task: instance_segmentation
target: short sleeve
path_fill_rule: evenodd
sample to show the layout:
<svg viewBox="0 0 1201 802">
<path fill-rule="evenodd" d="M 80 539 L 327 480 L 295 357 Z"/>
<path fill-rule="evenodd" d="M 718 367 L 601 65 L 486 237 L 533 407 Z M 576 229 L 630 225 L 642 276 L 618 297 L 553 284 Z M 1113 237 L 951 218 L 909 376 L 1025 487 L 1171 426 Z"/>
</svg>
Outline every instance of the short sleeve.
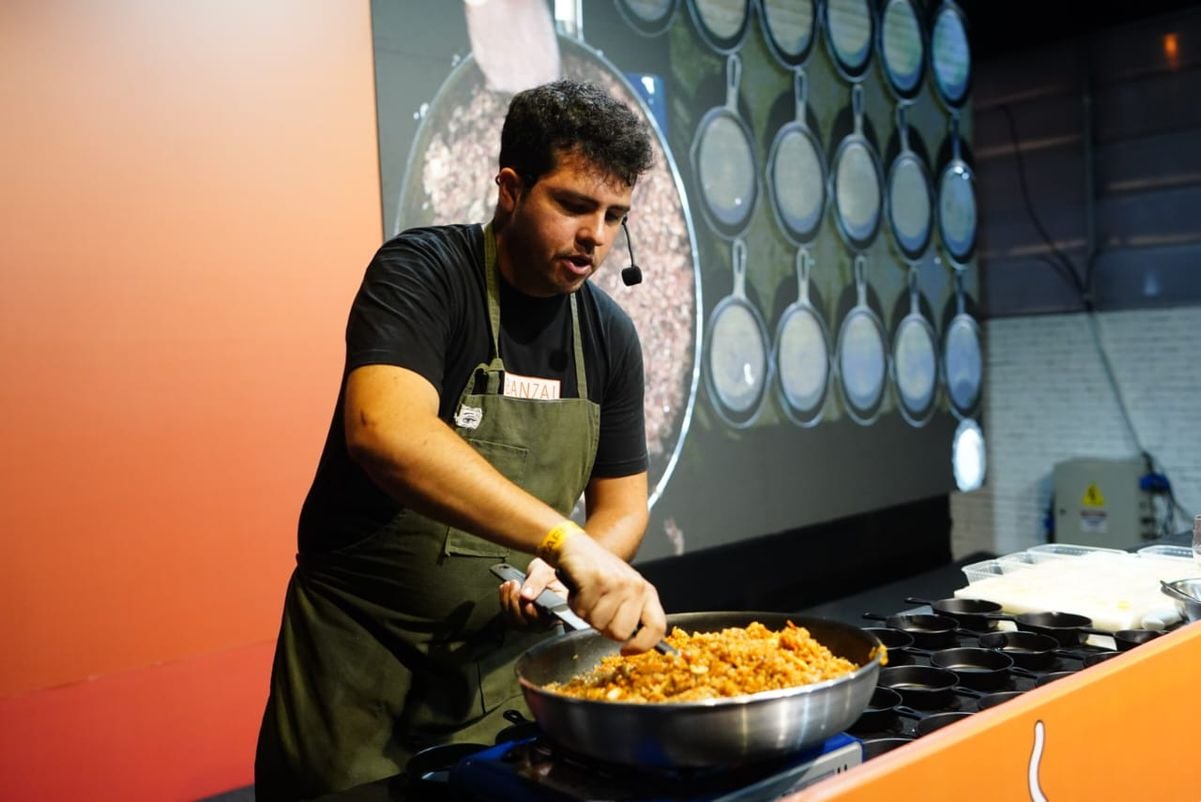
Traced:
<svg viewBox="0 0 1201 802">
<path fill-rule="evenodd" d="M 419 232 L 408 232 L 386 243 L 376 254 L 367 270 L 352 307 L 346 330 L 347 372 L 367 364 L 387 364 L 407 368 L 423 376 L 441 392 L 448 347 L 454 335 L 454 321 L 459 320 L 465 291 L 462 266 L 453 263 L 470 257 L 443 241 Z"/>
</svg>

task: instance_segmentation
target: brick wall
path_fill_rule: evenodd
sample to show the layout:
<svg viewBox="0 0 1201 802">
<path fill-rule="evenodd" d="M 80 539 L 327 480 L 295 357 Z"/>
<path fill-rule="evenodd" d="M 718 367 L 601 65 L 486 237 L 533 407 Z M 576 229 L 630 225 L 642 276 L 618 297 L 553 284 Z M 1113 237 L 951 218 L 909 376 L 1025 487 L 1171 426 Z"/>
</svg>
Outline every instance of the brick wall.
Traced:
<svg viewBox="0 0 1201 802">
<path fill-rule="evenodd" d="M 984 324 L 987 363 L 983 411 L 988 463 L 985 488 L 971 494 L 952 494 L 952 547 L 956 558 L 980 549 L 1005 554 L 1045 541 L 1043 518 L 1051 497 L 1053 464 L 1074 457 L 1127 458 L 1138 454 L 1110 388 L 1084 313 L 991 319 Z M 1201 512 L 1201 307 L 1099 313 L 1096 322 L 1142 446 L 1160 461 L 1175 489 L 1177 499 L 1190 514 Z"/>
</svg>

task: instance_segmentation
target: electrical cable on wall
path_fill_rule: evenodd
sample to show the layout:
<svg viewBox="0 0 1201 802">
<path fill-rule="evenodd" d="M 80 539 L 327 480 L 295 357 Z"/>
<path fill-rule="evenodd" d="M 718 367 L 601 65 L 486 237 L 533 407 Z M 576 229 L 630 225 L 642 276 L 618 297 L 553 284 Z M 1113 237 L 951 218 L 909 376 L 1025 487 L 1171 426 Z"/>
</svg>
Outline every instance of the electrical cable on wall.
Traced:
<svg viewBox="0 0 1201 802">
<path fill-rule="evenodd" d="M 1097 311 L 1092 294 L 1092 283 L 1097 254 L 1097 249 L 1091 249 L 1086 259 L 1085 278 L 1081 278 L 1075 265 L 1053 241 L 1034 209 L 1029 190 L 1021 143 L 1012 110 L 1007 103 L 998 107 L 1006 119 L 1017 166 L 1017 173 L 1024 207 L 1028 218 L 1050 252 L 1050 256 L 1040 256 L 1039 260 L 1053 268 L 1076 292 L 1089 323 L 1090 332 L 1107 380 L 1129 435 L 1146 466 L 1146 473 L 1141 482 L 1142 488 L 1154 494 L 1167 496 L 1168 503 L 1160 529 L 1160 534 L 1171 534 L 1176 512 L 1180 513 L 1186 522 L 1191 520 L 1190 514 L 1177 499 L 1161 462 L 1143 446 L 1116 378 L 1111 361 L 1102 341 L 1096 315 Z"/>
</svg>

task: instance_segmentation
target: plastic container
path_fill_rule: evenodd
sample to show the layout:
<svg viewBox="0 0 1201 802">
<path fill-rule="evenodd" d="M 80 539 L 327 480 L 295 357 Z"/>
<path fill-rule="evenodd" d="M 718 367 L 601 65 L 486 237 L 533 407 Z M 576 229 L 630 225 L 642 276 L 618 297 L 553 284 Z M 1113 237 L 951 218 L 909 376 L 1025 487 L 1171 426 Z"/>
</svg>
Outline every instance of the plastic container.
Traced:
<svg viewBox="0 0 1201 802">
<path fill-rule="evenodd" d="M 1025 551 L 1033 562 L 1043 562 L 1047 560 L 1082 556 L 1098 553 L 1127 554 L 1124 550 L 1117 549 L 1057 543 L 1050 543 L 1031 547 Z"/>
<path fill-rule="evenodd" d="M 1136 553 L 1141 557 L 1192 560 L 1194 556 L 1193 551 L 1188 547 L 1184 546 L 1160 544 L 1145 547 L 1138 549 Z"/>
<path fill-rule="evenodd" d="M 966 565 L 960 568 L 970 584 L 976 582 L 1029 568 L 1034 564 L 1023 551 Z"/>
</svg>

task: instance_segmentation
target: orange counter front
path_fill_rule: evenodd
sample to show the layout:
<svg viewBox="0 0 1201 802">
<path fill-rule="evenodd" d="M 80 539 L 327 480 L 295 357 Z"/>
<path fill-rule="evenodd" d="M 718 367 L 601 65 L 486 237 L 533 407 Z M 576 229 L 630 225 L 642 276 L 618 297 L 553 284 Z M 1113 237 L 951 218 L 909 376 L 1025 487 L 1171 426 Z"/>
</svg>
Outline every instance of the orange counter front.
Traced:
<svg viewBox="0 0 1201 802">
<path fill-rule="evenodd" d="M 1201 801 L 1201 625 L 1198 621 L 1140 647 L 949 726 L 787 798 L 788 802 L 909 800 L 961 802 L 965 800 L 1025 800 L 1055 802 L 1070 800 L 1138 800 L 1142 802 Z"/>
</svg>

